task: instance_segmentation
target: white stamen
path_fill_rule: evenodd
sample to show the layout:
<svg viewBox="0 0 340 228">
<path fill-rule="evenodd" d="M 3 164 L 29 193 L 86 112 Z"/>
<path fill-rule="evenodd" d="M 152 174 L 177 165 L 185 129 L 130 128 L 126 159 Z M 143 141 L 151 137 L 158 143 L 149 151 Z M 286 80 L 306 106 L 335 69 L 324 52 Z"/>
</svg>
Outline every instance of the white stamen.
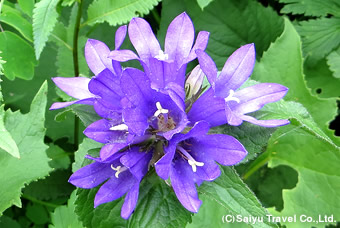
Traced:
<svg viewBox="0 0 340 228">
<path fill-rule="evenodd" d="M 115 126 L 114 126 L 110 128 L 110 130 L 115 131 L 127 131 L 128 130 L 128 126 L 125 124 L 120 124 Z"/>
<path fill-rule="evenodd" d="M 118 178 L 119 178 L 119 174 L 127 170 L 127 168 L 125 166 L 123 167 L 120 166 L 114 167 L 112 163 L 111 166 L 111 167 L 115 172 L 116 170 L 115 177 Z"/>
<path fill-rule="evenodd" d="M 189 165 L 192 167 L 193 172 L 196 172 L 197 170 L 197 166 L 201 167 L 205 165 L 204 164 L 203 162 L 197 162 L 186 150 L 179 146 L 176 148 L 178 149 L 187 157 Z"/>
<path fill-rule="evenodd" d="M 154 116 L 157 117 L 161 114 L 165 114 L 169 112 L 169 110 L 167 109 L 163 109 L 160 103 L 161 102 L 156 102 L 157 111 L 154 113 Z"/>
<path fill-rule="evenodd" d="M 235 97 L 233 97 L 234 93 L 235 93 L 234 90 L 230 90 L 228 97 L 225 98 L 226 103 L 228 101 L 236 101 L 237 103 L 241 103 L 240 102 L 239 98 Z"/>
<path fill-rule="evenodd" d="M 168 54 L 166 54 L 161 50 L 159 50 L 159 54 L 155 56 L 155 58 L 162 61 L 167 60 L 168 60 Z"/>
</svg>

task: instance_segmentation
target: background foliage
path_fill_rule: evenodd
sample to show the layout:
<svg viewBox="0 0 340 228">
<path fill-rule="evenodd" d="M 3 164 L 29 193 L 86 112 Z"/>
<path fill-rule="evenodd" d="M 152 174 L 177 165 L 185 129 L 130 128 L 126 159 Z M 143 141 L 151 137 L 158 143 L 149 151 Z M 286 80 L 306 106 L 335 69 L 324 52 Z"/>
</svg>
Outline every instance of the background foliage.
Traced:
<svg viewBox="0 0 340 228">
<path fill-rule="evenodd" d="M 340 68 L 340 2 L 335 0 L 141 0 L 0 0 L 0 9 L 0 139 L 0 227 L 161 227 L 276 227 L 285 225 L 289 227 L 333 227 L 335 223 L 268 223 L 222 223 L 223 215 L 264 216 L 270 213 L 275 216 L 307 215 L 317 219 L 319 215 L 333 215 L 335 220 L 340 221 L 340 168 L 339 131 L 334 131 L 339 122 Z M 198 214 L 192 215 L 180 205 L 171 189 L 151 172 L 143 181 L 138 204 L 135 212 L 127 222 L 120 217 L 121 199 L 93 209 L 93 200 L 96 189 L 88 190 L 76 189 L 66 181 L 71 173 L 89 162 L 84 160 L 84 154 L 96 154 L 101 145 L 89 139 L 83 139 L 82 131 L 92 120 L 91 110 L 78 107 L 57 111 L 46 111 L 54 101 L 66 101 L 70 99 L 52 84 L 51 77 L 92 76 L 84 59 L 84 45 L 88 38 L 103 40 L 113 50 L 114 34 L 118 25 L 127 24 L 132 17 L 140 16 L 149 20 L 162 45 L 169 22 L 184 10 L 193 20 L 196 31 L 206 30 L 211 33 L 207 50 L 220 70 L 228 56 L 239 47 L 247 43 L 256 43 L 257 60 L 250 84 L 260 82 L 274 82 L 282 84 L 290 89 L 284 100 L 267 106 L 255 114 L 260 119 L 289 118 L 292 124 L 278 129 L 268 129 L 245 123 L 238 127 L 224 126 L 212 129 L 212 132 L 232 135 L 241 141 L 249 152 L 248 158 L 236 167 L 224 167 L 221 177 L 214 182 L 202 184 L 198 189 L 203 204 Z M 73 132 L 75 113 L 84 122 L 79 129 L 79 136 Z M 123 45 L 131 49 L 131 44 L 126 40 Z"/>
</svg>

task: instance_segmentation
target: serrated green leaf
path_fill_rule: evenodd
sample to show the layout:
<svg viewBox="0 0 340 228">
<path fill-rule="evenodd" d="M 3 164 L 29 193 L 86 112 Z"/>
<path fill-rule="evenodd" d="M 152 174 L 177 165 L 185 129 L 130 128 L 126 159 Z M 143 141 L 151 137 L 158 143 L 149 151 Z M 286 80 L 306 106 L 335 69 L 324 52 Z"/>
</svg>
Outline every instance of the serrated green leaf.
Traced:
<svg viewBox="0 0 340 228">
<path fill-rule="evenodd" d="M 34 5 L 35 1 L 33 0 L 18 0 L 19 5 L 23 12 L 27 14 L 30 17 L 32 17 L 33 13 Z"/>
<path fill-rule="evenodd" d="M 47 223 L 49 220 L 49 215 L 45 207 L 39 204 L 31 203 L 26 207 L 26 217 L 28 218 L 35 224 L 41 225 Z"/>
<path fill-rule="evenodd" d="M 340 5 L 339 1 L 335 0 L 279 0 L 279 2 L 284 3 L 288 3 L 286 4 L 285 4 L 281 11 L 281 13 L 303 14 L 310 16 L 326 16 L 329 14 L 335 15 L 339 15 L 340 9 Z"/>
<path fill-rule="evenodd" d="M 3 22 L 11 26 L 21 33 L 21 35 L 26 39 L 31 42 L 33 42 L 33 38 L 32 27 L 31 23 L 22 16 L 19 10 L 13 8 L 6 5 L 3 5 L 0 16 L 0 22 Z"/>
<path fill-rule="evenodd" d="M 74 186 L 67 182 L 70 176 L 71 175 L 69 171 L 61 170 L 56 170 L 44 179 L 41 179 L 35 182 L 30 183 L 23 191 L 25 195 L 28 195 L 43 201 L 50 200 L 54 200 L 60 197 L 67 196 L 74 190 Z"/>
<path fill-rule="evenodd" d="M 289 90 L 285 98 L 286 101 L 296 101 L 302 104 L 309 112 L 320 129 L 327 134 L 328 137 L 332 139 L 333 142 L 338 140 L 334 138 L 334 133 L 328 129 L 328 124 L 336 115 L 336 99 L 320 99 L 312 95 L 306 87 L 302 70 L 302 65 L 303 63 L 301 49 L 301 43 L 299 37 L 292 24 L 287 18 L 285 21 L 285 29 L 283 33 L 262 57 L 260 63 L 256 63 L 252 78 L 253 79 L 263 82 L 268 82 L 279 83 L 289 88 Z"/>
<path fill-rule="evenodd" d="M 48 156 L 51 160 L 49 163 L 49 164 L 52 168 L 59 169 L 67 169 L 71 163 L 71 161 L 69 155 L 62 149 L 58 146 L 51 144 L 47 150 L 46 152 Z"/>
<path fill-rule="evenodd" d="M 312 93 L 322 98 L 328 98 L 332 97 L 334 98 L 339 96 L 340 80 L 335 78 L 329 68 L 327 64 L 326 59 L 322 59 L 316 63 L 306 60 L 304 64 L 304 71 L 306 76 L 306 80 L 308 87 L 312 89 Z"/>
<path fill-rule="evenodd" d="M 329 65 L 330 69 L 333 73 L 333 76 L 338 79 L 340 79 L 340 48 L 337 49 L 337 50 L 330 53 L 327 57 L 327 64 Z"/>
<path fill-rule="evenodd" d="M 205 182 L 198 190 L 200 194 L 204 194 L 208 198 L 217 202 L 225 210 L 223 214 L 216 215 L 216 219 L 218 219 L 222 222 L 222 216 L 229 215 L 247 217 L 251 216 L 256 217 L 264 217 L 263 222 L 258 222 L 258 221 L 254 224 L 248 224 L 249 226 L 258 228 L 259 227 L 278 227 L 273 223 L 269 222 L 265 219 L 267 214 L 270 214 L 262 206 L 250 189 L 246 186 L 238 175 L 233 168 L 229 167 L 221 167 L 222 174 L 219 178 L 212 182 Z"/>
<path fill-rule="evenodd" d="M 108 22 L 110 25 L 114 26 L 126 23 L 130 21 L 134 17 L 142 16 L 143 15 L 148 14 L 149 11 L 161 1 L 159 0 L 96 0 L 88 7 L 88 17 L 87 21 L 82 24 L 82 26 L 87 24 L 92 25 L 96 23 Z"/>
<path fill-rule="evenodd" d="M 4 70 L 4 74 L 8 79 L 12 80 L 16 77 L 28 80 L 32 79 L 34 74 L 34 68 L 37 63 L 35 59 L 34 53 L 34 49 L 24 40 L 17 35 L 13 33 L 8 31 L 0 32 L 0 50 L 2 53 L 1 55 L 6 62 L 3 66 Z"/>
<path fill-rule="evenodd" d="M 7 130 L 5 127 L 4 122 L 4 118 L 3 120 L 4 114 L 4 106 L 1 106 L 0 109 L 0 149 L 1 149 L 7 152 L 13 156 L 13 157 L 20 158 L 19 150 L 16 143 L 13 139 L 11 135 Z"/>
<path fill-rule="evenodd" d="M 191 222 L 191 213 L 184 208 L 180 203 L 176 197 L 173 191 L 164 181 L 159 179 L 159 177 L 155 174 L 152 176 L 150 176 L 143 181 L 140 188 L 140 192 L 137 206 L 128 223 L 128 227 L 134 228 L 135 227 L 166 227 L 170 228 L 185 227 L 186 223 Z"/>
<path fill-rule="evenodd" d="M 197 0 L 197 2 L 201 9 L 204 10 L 205 7 L 210 4 L 213 0 Z"/>
<path fill-rule="evenodd" d="M 45 127 L 44 129 L 45 115 L 45 111 L 47 99 L 47 83 L 45 82 L 33 100 L 31 106 L 30 112 L 26 114 L 22 114 L 19 112 L 6 111 L 4 121 L 6 127 L 17 144 L 20 152 L 21 158 L 19 159 L 14 158 L 4 151 L 0 151 L 0 184 L 3 188 L 0 188 L 0 193 L 2 197 L 0 199 L 0 213 L 13 204 L 19 206 L 21 205 L 20 198 L 21 190 L 24 186 L 24 185 L 47 175 L 52 170 L 48 165 L 48 158 L 46 155 L 45 151 L 47 147 L 44 143 Z"/>
<path fill-rule="evenodd" d="M 304 54 L 308 56 L 315 61 L 317 61 L 323 58 L 328 54 L 339 46 L 340 42 L 338 38 L 340 35 L 340 18 L 336 18 L 322 18 L 314 20 L 305 21 L 301 22 L 297 29 L 302 38 L 302 41 Z"/>
<path fill-rule="evenodd" d="M 238 1 L 240 0 L 215 0 L 205 7 L 203 13 L 198 5 L 196 0 L 166 0 L 162 2 L 162 18 L 160 28 L 158 35 L 160 42 L 164 41 L 166 30 L 171 20 L 184 11 L 187 12 L 193 21 L 196 31 L 200 31 L 204 30 L 210 32 L 210 36 L 207 51 L 214 60 L 219 69 L 222 68 L 228 56 L 242 45 L 249 43 L 255 43 L 258 58 L 280 34 L 283 30 L 283 20 L 269 7 L 264 7 L 258 2 L 250 0 Z"/>
<path fill-rule="evenodd" d="M 59 0 L 40 0 L 42 1 L 36 3 L 33 12 L 33 25 L 34 45 L 36 57 L 38 60 L 43 49 L 44 48 L 49 36 L 53 29 L 57 21 L 58 14 L 56 10 L 57 2 L 58 4 Z"/>
<path fill-rule="evenodd" d="M 67 205 L 56 208 L 54 212 L 52 213 L 51 214 L 52 225 L 49 225 L 49 228 L 83 228 L 82 224 L 81 223 L 77 218 L 77 216 L 74 211 L 75 211 L 75 206 L 74 204 L 76 195 L 76 191 L 74 191 L 71 195 L 69 200 L 68 201 Z"/>
<path fill-rule="evenodd" d="M 73 105 L 73 107 L 71 107 L 71 109 L 80 119 L 84 125 L 86 127 L 93 123 L 94 122 L 101 119 L 101 118 L 95 111 L 93 107 L 94 106 L 84 105 Z"/>
<path fill-rule="evenodd" d="M 62 2 L 62 6 L 70 6 L 76 2 L 77 1 L 79 0 L 63 0 Z"/>
</svg>

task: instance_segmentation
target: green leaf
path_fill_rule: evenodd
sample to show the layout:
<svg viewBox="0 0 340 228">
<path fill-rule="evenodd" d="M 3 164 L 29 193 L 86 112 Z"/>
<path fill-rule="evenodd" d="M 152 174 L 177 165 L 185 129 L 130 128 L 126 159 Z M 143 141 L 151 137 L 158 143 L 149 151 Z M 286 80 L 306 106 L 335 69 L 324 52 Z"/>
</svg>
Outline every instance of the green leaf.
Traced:
<svg viewBox="0 0 340 228">
<path fill-rule="evenodd" d="M 34 42 L 34 46 L 37 60 L 38 60 L 43 49 L 44 48 L 49 36 L 53 29 L 57 21 L 58 14 L 56 10 L 56 6 L 59 1 L 60 0 L 40 0 L 42 1 L 36 3 L 33 12 L 33 28 Z"/>
<path fill-rule="evenodd" d="M 74 204 L 76 195 L 76 191 L 74 191 L 71 195 L 69 200 L 68 201 L 67 205 L 63 206 L 57 207 L 53 213 L 51 213 L 51 217 L 52 223 L 54 225 L 49 225 L 49 228 L 83 228 L 80 221 L 77 218 L 77 216 L 74 211 L 75 210 L 75 206 Z"/>
<path fill-rule="evenodd" d="M 222 172 L 220 177 L 212 182 L 206 182 L 198 189 L 199 193 L 204 195 L 212 200 L 217 202 L 224 210 L 223 214 L 216 215 L 215 219 L 222 221 L 222 216 L 229 215 L 247 217 L 251 216 L 256 217 L 263 217 L 265 221 L 261 222 L 257 222 L 254 224 L 248 224 L 249 226 L 256 227 L 277 227 L 274 223 L 270 223 L 265 219 L 267 214 L 269 214 L 261 205 L 255 196 L 247 186 L 243 182 L 233 168 L 229 167 L 221 167 Z"/>
<path fill-rule="evenodd" d="M 21 228 L 20 224 L 18 222 L 7 216 L 4 216 L 4 215 L 0 217 L 0 226 L 3 228 Z"/>
<path fill-rule="evenodd" d="M 306 75 L 306 80 L 307 84 L 312 90 L 313 94 L 323 98 L 328 98 L 332 97 L 335 98 L 339 96 L 338 88 L 340 88 L 340 79 L 335 78 L 330 70 L 328 65 L 327 64 L 326 59 L 322 59 L 316 63 L 306 60 L 304 64 L 304 71 Z"/>
<path fill-rule="evenodd" d="M 204 10 L 205 7 L 210 4 L 213 0 L 197 0 L 197 2 L 201 9 Z"/>
<path fill-rule="evenodd" d="M 71 109 L 80 119 L 84 125 L 86 127 L 93 123 L 94 122 L 101 119 L 101 118 L 95 111 L 93 107 L 94 106 L 84 105 L 73 105 L 71 108 Z"/>
<path fill-rule="evenodd" d="M 68 196 L 69 196 L 74 189 L 74 186 L 67 182 L 70 176 L 71 175 L 69 171 L 61 170 L 56 170 L 44 179 L 41 179 L 35 182 L 30 183 L 23 191 L 25 195 L 28 195 L 43 201 L 48 200 L 53 200 L 61 197 Z"/>
<path fill-rule="evenodd" d="M 281 13 L 303 14 L 311 16 L 326 16 L 329 14 L 335 15 L 339 15 L 340 10 L 340 6 L 339 1 L 335 0 L 279 0 L 279 2 L 284 3 L 288 3 L 286 4 L 285 4 L 281 11 Z"/>
<path fill-rule="evenodd" d="M 7 152 L 13 156 L 13 157 L 20 158 L 19 150 L 16 143 L 13 139 L 11 135 L 7 130 L 5 127 L 4 122 L 4 118 L 3 120 L 4 114 L 4 105 L 0 107 L 0 149 L 1 149 Z"/>
<path fill-rule="evenodd" d="M 337 49 L 337 50 L 330 53 L 327 57 L 327 64 L 329 65 L 330 69 L 333 73 L 333 76 L 338 79 L 340 79 L 340 48 Z"/>
<path fill-rule="evenodd" d="M 311 58 L 316 61 L 321 59 L 339 46 L 340 42 L 338 38 L 340 35 L 340 18 L 320 18 L 320 19 L 305 21 L 301 22 L 297 29 L 302 38 L 303 50 L 305 55 L 307 55 Z"/>
<path fill-rule="evenodd" d="M 58 146 L 51 144 L 49 148 L 48 148 L 46 152 L 48 156 L 48 157 L 52 159 L 49 163 L 49 164 L 52 168 L 59 169 L 67 169 L 71 163 L 71 161 L 69 155 L 62 149 Z"/>
<path fill-rule="evenodd" d="M 33 0 L 18 0 L 19 5 L 23 12 L 27 14 L 30 17 L 32 17 L 33 13 L 34 5 L 35 1 Z"/>
<path fill-rule="evenodd" d="M 7 61 L 3 66 L 5 75 L 8 79 L 12 80 L 16 77 L 28 80 L 32 79 L 34 74 L 34 68 L 37 63 L 35 59 L 34 52 L 33 48 L 24 40 L 17 35 L 13 33 L 8 31 L 0 32 L 0 50 L 2 53 L 3 60 Z"/>
<path fill-rule="evenodd" d="M 226 61 L 228 56 L 242 45 L 249 43 L 255 43 L 257 55 L 260 56 L 281 33 L 283 30 L 283 20 L 269 7 L 265 7 L 256 1 L 250 0 L 238 1 L 240 0 L 215 0 L 205 7 L 203 13 L 198 5 L 196 0 L 165 0 L 162 4 L 162 18 L 158 37 L 161 42 L 164 40 L 167 28 L 171 20 L 180 13 L 186 11 L 192 19 L 195 27 L 196 32 L 204 30 L 210 32 L 210 37 L 207 52 L 214 60 L 220 70 Z"/>
<path fill-rule="evenodd" d="M 73 5 L 76 1 L 78 2 L 78 0 L 66 0 L 62 0 L 62 6 L 69 6 Z"/>
<path fill-rule="evenodd" d="M 19 10 L 13 8 L 6 5 L 3 5 L 2 10 L 0 16 L 0 21 L 5 23 L 13 27 L 18 31 L 20 32 L 20 34 L 24 36 L 24 38 L 31 42 L 33 42 L 32 26 L 30 22 L 23 17 Z"/>
<path fill-rule="evenodd" d="M 191 222 L 191 213 L 188 211 L 181 205 L 173 191 L 169 186 L 154 173 L 154 175 L 150 176 L 144 180 L 141 185 L 140 190 L 139 198 L 137 206 L 134 212 L 129 220 L 128 227 L 167 227 L 171 228 L 184 227 L 189 222 Z"/>
<path fill-rule="evenodd" d="M 333 141 L 337 141 L 334 136 L 334 133 L 328 129 L 328 124 L 336 115 L 336 99 L 320 99 L 312 95 L 306 87 L 302 70 L 302 65 L 303 63 L 301 49 L 301 43 L 299 37 L 292 24 L 286 18 L 285 23 L 285 29 L 283 33 L 262 57 L 260 63 L 256 63 L 252 78 L 261 82 L 266 82 L 279 83 L 289 88 L 289 90 L 285 98 L 286 101 L 296 101 L 300 103 L 305 107 L 319 127 Z"/>
<path fill-rule="evenodd" d="M 284 209 L 280 212 L 270 210 L 276 216 L 308 215 L 317 220 L 321 214 L 321 217 L 334 215 L 334 220 L 340 221 L 340 210 L 337 204 L 340 194 L 340 176 L 338 167 L 340 160 L 340 149 L 335 149 L 329 144 L 311 135 L 297 127 L 289 126 L 289 131 L 281 129 L 275 132 L 269 143 L 268 152 L 271 156 L 270 167 L 275 167 L 279 165 L 289 165 L 299 172 L 298 185 L 292 190 L 283 190 Z M 297 223 L 283 223 L 290 227 L 323 227 L 328 223 L 300 223 L 298 220 Z"/>
<path fill-rule="evenodd" d="M 52 170 L 48 165 L 48 158 L 45 153 L 47 147 L 44 143 L 45 128 L 44 127 L 46 102 L 47 102 L 47 83 L 45 82 L 33 100 L 31 106 L 30 112 L 26 114 L 22 114 L 19 112 L 6 111 L 4 121 L 6 127 L 17 144 L 20 152 L 21 158 L 19 159 L 13 157 L 4 151 L 0 151 L 0 184 L 3 188 L 0 188 L 0 193 L 2 197 L 0 199 L 0 214 L 7 208 L 14 204 L 20 207 L 21 205 L 20 199 L 21 189 L 27 184 L 34 180 L 36 180 L 45 176 Z"/>
<path fill-rule="evenodd" d="M 143 15 L 148 14 L 149 11 L 161 1 L 159 0 L 96 0 L 88 7 L 88 17 L 87 21 L 82 24 L 82 26 L 87 25 L 92 25 L 96 23 L 108 22 L 110 25 L 114 26 L 126 23 L 130 21 L 134 17 L 142 16 Z"/>
<path fill-rule="evenodd" d="M 45 207 L 39 204 L 31 203 L 26 207 L 26 217 L 30 219 L 33 223 L 38 224 L 42 224 L 40 225 L 47 223 L 49 220 L 49 215 Z"/>
</svg>

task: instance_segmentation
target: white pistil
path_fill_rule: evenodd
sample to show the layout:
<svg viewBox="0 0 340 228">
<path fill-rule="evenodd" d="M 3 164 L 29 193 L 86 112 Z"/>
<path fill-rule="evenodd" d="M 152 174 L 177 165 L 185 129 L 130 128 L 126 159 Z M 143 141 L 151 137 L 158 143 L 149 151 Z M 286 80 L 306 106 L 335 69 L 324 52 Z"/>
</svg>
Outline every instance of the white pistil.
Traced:
<svg viewBox="0 0 340 228">
<path fill-rule="evenodd" d="M 157 117 L 161 114 L 166 114 L 170 111 L 167 109 L 163 109 L 160 103 L 161 102 L 156 102 L 157 111 L 154 113 L 154 116 Z"/>
<path fill-rule="evenodd" d="M 115 171 L 116 171 L 115 176 L 117 178 L 119 178 L 119 174 L 127 170 L 127 169 L 124 165 L 123 167 L 119 166 L 115 167 L 111 164 L 111 168 Z"/>
<path fill-rule="evenodd" d="M 192 167 L 193 172 L 196 172 L 197 170 L 197 166 L 201 167 L 205 165 L 204 164 L 203 162 L 199 162 L 194 159 L 186 150 L 179 146 L 176 148 L 179 149 L 180 152 L 187 157 L 189 165 Z"/>
<path fill-rule="evenodd" d="M 167 60 L 168 60 L 168 54 L 166 54 L 161 50 L 159 50 L 159 54 L 155 56 L 155 58 L 162 61 Z"/>
<path fill-rule="evenodd" d="M 225 99 L 226 103 L 228 101 L 236 101 L 237 103 L 241 103 L 240 102 L 239 98 L 235 97 L 233 97 L 234 93 L 235 93 L 234 90 L 230 90 L 229 94 Z"/>
<path fill-rule="evenodd" d="M 121 124 L 114 126 L 110 128 L 110 130 L 115 131 L 128 131 L 128 126 L 125 124 Z"/>
</svg>

